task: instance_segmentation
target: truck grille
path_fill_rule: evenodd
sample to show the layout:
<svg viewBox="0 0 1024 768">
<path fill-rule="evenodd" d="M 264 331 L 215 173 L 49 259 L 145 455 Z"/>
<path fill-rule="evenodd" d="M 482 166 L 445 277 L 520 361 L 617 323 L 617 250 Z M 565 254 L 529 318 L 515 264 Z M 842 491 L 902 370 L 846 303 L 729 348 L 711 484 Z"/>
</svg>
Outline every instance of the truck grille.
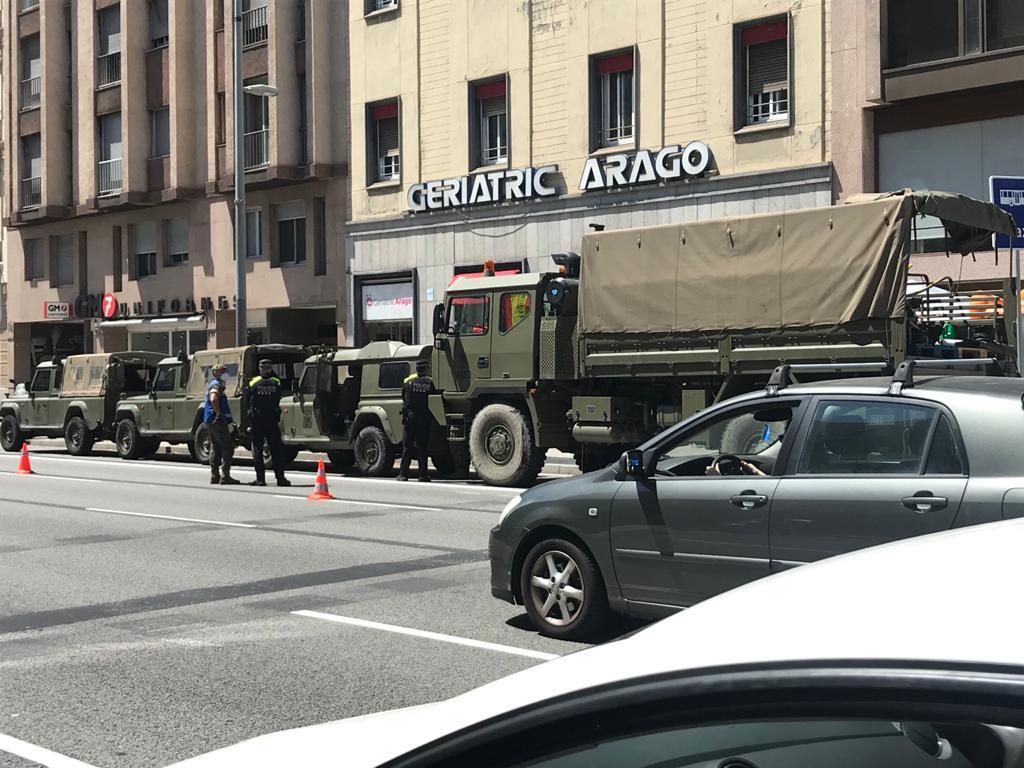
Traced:
<svg viewBox="0 0 1024 768">
<path fill-rule="evenodd" d="M 578 373 L 578 343 L 577 320 L 576 316 L 549 316 L 541 318 L 540 341 L 540 380 L 576 380 Z"/>
</svg>

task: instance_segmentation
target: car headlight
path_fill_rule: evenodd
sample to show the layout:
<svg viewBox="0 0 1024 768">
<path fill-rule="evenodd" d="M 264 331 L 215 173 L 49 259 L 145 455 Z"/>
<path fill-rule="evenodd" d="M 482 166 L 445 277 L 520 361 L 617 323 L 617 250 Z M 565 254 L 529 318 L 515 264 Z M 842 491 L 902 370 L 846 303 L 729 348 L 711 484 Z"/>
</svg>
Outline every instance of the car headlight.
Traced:
<svg viewBox="0 0 1024 768">
<path fill-rule="evenodd" d="M 498 521 L 498 526 L 500 526 L 511 512 L 522 502 L 522 495 L 516 495 L 505 506 L 499 516 Z"/>
</svg>

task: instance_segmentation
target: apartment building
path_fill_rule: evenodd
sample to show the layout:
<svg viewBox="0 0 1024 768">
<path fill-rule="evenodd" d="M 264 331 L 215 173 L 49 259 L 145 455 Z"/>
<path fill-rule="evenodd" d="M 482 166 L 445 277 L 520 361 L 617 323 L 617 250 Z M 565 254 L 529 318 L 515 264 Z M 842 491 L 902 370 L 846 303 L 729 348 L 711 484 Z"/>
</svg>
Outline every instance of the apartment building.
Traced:
<svg viewBox="0 0 1024 768">
<path fill-rule="evenodd" d="M 233 168 L 235 163 L 232 58 L 234 39 L 230 0 L 12 0 L 3 4 L 4 145 L 8 148 L 4 192 L 8 201 L 8 313 L 14 374 L 21 380 L 40 359 L 79 352 L 136 349 L 173 353 L 234 344 Z M 244 0 L 241 14 L 244 85 L 267 83 L 279 89 L 276 97 L 244 94 L 244 154 L 246 197 L 248 327 L 251 341 L 337 344 L 344 315 L 343 229 L 347 208 L 347 15 L 344 5 L 327 0 Z"/>
<path fill-rule="evenodd" d="M 832 68 L 833 76 L 833 160 L 836 171 L 836 192 L 840 198 L 859 192 L 909 187 L 955 191 L 988 201 L 990 176 L 1024 176 L 1024 3 L 1014 0 L 851 0 L 834 4 Z M 1010 254 L 988 251 L 963 258 L 946 254 L 943 229 L 933 219 L 918 220 L 913 268 L 934 279 L 945 276 L 981 284 L 1002 279 L 1009 275 Z"/>
<path fill-rule="evenodd" d="M 494 260 L 499 273 L 551 269 L 549 254 L 577 250 L 590 224 L 618 228 L 832 203 L 833 185 L 828 121 L 831 63 L 826 40 L 831 26 L 831 0 L 530 0 L 353 0 L 349 4 L 352 137 L 352 214 L 347 237 L 352 273 L 351 328 L 358 343 L 376 338 L 430 341 L 430 308 L 458 275 L 479 272 L 484 259 Z"/>
</svg>

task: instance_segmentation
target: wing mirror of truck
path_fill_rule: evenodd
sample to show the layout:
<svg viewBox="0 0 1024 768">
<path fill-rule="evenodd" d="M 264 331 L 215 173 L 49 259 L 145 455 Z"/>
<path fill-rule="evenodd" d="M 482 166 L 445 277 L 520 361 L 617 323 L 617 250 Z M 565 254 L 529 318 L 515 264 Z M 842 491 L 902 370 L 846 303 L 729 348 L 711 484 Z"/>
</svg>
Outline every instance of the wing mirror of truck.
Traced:
<svg viewBox="0 0 1024 768">
<path fill-rule="evenodd" d="M 629 478 L 639 479 L 647 477 L 643 451 L 636 449 L 625 451 L 621 456 L 618 463 L 617 479 L 622 480 Z"/>
<path fill-rule="evenodd" d="M 445 311 L 445 307 L 443 303 L 437 303 L 433 309 L 432 332 L 435 337 L 445 332 L 445 325 L 444 321 Z"/>
</svg>

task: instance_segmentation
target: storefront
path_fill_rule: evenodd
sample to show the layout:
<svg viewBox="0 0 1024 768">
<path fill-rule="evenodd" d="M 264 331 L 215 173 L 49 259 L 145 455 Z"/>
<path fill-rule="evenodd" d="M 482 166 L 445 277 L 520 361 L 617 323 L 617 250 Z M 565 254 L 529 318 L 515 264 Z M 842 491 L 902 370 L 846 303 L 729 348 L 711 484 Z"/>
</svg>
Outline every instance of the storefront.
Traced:
<svg viewBox="0 0 1024 768">
<path fill-rule="evenodd" d="M 415 294 L 416 275 L 415 270 L 401 272 L 381 275 L 368 275 L 357 278 L 355 286 L 356 305 L 358 313 L 355 336 L 357 345 L 384 340 L 394 340 L 411 344 L 415 335 Z"/>
</svg>

